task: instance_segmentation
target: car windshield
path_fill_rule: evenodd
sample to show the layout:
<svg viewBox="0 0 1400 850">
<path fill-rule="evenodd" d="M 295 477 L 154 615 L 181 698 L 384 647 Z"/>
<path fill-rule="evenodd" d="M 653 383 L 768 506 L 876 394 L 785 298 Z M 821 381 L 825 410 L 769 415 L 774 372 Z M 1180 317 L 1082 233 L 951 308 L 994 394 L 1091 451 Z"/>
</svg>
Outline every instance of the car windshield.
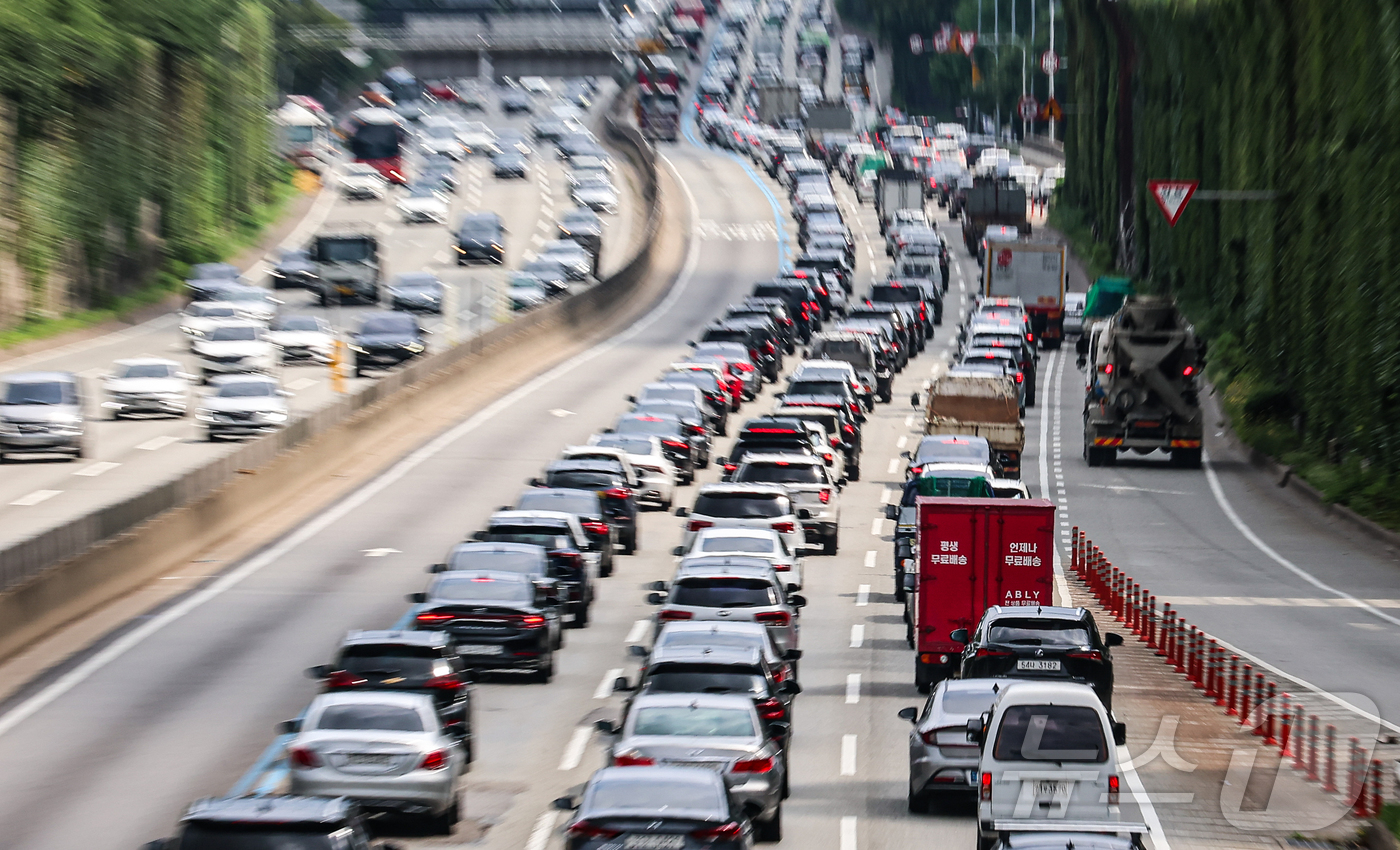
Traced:
<svg viewBox="0 0 1400 850">
<path fill-rule="evenodd" d="M 767 696 L 766 682 L 763 676 L 729 668 L 700 664 L 665 664 L 646 676 L 646 690 L 657 692 L 702 693 L 737 693 Z"/>
<path fill-rule="evenodd" d="M 415 183 L 408 188 L 408 196 L 414 198 L 437 198 L 435 187 L 427 183 Z"/>
<path fill-rule="evenodd" d="M 265 397 L 276 395 L 276 385 L 267 381 L 239 381 L 220 385 L 214 397 L 225 398 L 242 398 Z"/>
<path fill-rule="evenodd" d="M 319 319 L 309 316 L 289 316 L 275 320 L 271 326 L 272 331 L 315 331 L 320 333 L 323 329 Z"/>
<path fill-rule="evenodd" d="M 528 552 L 509 550 L 494 551 L 478 549 L 468 549 L 453 551 L 448 561 L 448 569 L 453 570 L 485 570 L 526 574 L 538 574 L 543 570 L 542 556 L 538 551 Z"/>
<path fill-rule="evenodd" d="M 737 482 L 796 484 L 817 484 L 826 483 L 824 475 L 816 465 L 812 464 L 777 461 L 773 462 L 749 463 L 743 465 L 736 473 L 733 480 Z"/>
<path fill-rule="evenodd" d="M 175 365 L 160 363 L 147 363 L 143 364 L 128 364 L 118 369 L 114 376 L 118 378 L 130 379 L 137 378 L 166 378 L 175 376 L 176 370 Z"/>
<path fill-rule="evenodd" d="M 236 315 L 235 309 L 229 305 L 209 305 L 196 302 L 191 304 L 187 310 L 187 314 L 192 317 L 232 317 Z"/>
<path fill-rule="evenodd" d="M 752 717 L 749 712 L 735 709 L 692 706 L 661 707 L 643 707 L 636 712 L 631 732 L 636 735 L 704 737 L 752 737 L 756 734 Z"/>
<path fill-rule="evenodd" d="M 922 442 L 916 453 L 915 462 L 929 462 L 936 459 L 945 462 L 967 461 L 976 462 L 986 462 L 988 458 L 988 451 L 985 443 L 981 441 L 956 440 L 940 441 Z"/>
<path fill-rule="evenodd" d="M 607 436 L 597 440 L 595 444 L 601 447 L 606 447 L 619 449 L 629 454 L 644 455 L 653 455 L 653 448 L 650 440 L 636 439 L 629 439 L 625 437 L 613 436 Z"/>
<path fill-rule="evenodd" d="M 979 476 L 957 477 L 942 475 L 923 475 L 917 479 L 916 489 L 918 496 L 935 497 L 982 498 L 994 498 L 995 494 L 987 478 Z"/>
<path fill-rule="evenodd" d="M 750 536 L 730 535 L 719 535 L 703 539 L 700 546 L 702 552 L 734 552 L 764 554 L 772 554 L 775 550 L 775 539 Z"/>
<path fill-rule="evenodd" d="M 597 516 L 602 514 L 598 496 L 591 492 L 580 491 L 576 493 L 544 492 L 534 492 L 526 490 L 517 501 L 516 508 L 520 510 L 547 510 L 564 512 L 582 516 Z"/>
<path fill-rule="evenodd" d="M 787 498 L 775 493 L 710 493 L 699 495 L 692 513 L 705 516 L 744 519 L 756 519 L 780 517 L 791 513 Z"/>
<path fill-rule="evenodd" d="M 259 339 L 260 335 L 257 327 L 249 325 L 228 325 L 214 328 L 210 333 L 210 340 L 215 341 L 254 341 Z"/>
<path fill-rule="evenodd" d="M 602 471 L 557 471 L 548 473 L 546 484 L 550 487 L 556 488 L 598 490 L 612 487 L 618 482 L 618 474 Z"/>
<path fill-rule="evenodd" d="M 658 814 L 670 810 L 707 810 L 724 813 L 726 807 L 715 789 L 692 781 L 672 781 L 649 776 L 644 780 L 637 778 L 622 779 L 610 777 L 593 785 L 589 791 L 583 807 L 587 810 L 632 810 Z M 711 796 L 707 801 L 701 794 L 707 790 Z"/>
<path fill-rule="evenodd" d="M 422 721 L 417 711 L 411 708 L 395 705 L 369 704 L 356 703 L 327 706 L 317 718 L 314 728 L 321 730 L 366 730 L 412 732 L 424 732 Z"/>
<path fill-rule="evenodd" d="M 308 824 L 304 827 L 293 824 L 229 823 L 197 822 L 184 825 L 177 846 L 205 850 L 340 850 L 345 846 L 339 837 L 332 838 L 332 833 L 339 835 L 341 829 L 322 824 Z"/>
<path fill-rule="evenodd" d="M 1086 706 L 1016 705 L 1005 709 L 992 754 L 997 761 L 1044 761 L 1101 763 L 1107 760 L 1108 751 L 1099 714 L 1095 709 Z"/>
<path fill-rule="evenodd" d="M 398 675 L 408 677 L 427 677 L 436 674 L 435 666 L 446 667 L 445 663 L 440 663 L 440 651 L 432 647 L 392 644 L 349 645 L 342 652 L 339 663 L 340 668 L 351 673 L 366 674 Z"/>
<path fill-rule="evenodd" d="M 412 277 L 406 276 L 401 278 L 394 284 L 394 288 L 402 290 L 414 289 L 419 290 L 435 290 L 441 288 L 441 283 L 434 278 L 426 277 Z"/>
<path fill-rule="evenodd" d="M 623 433 L 636 433 L 660 436 L 673 436 L 678 434 L 681 426 L 678 420 L 659 417 L 625 417 L 620 419 L 616 427 L 617 431 Z"/>
<path fill-rule="evenodd" d="M 222 292 L 222 299 L 235 302 L 267 302 L 270 296 L 265 292 L 255 289 L 226 288 Z"/>
<path fill-rule="evenodd" d="M 77 403 L 75 384 L 65 381 L 37 381 L 35 382 L 14 382 L 6 385 L 2 402 L 7 405 L 72 405 Z"/>
<path fill-rule="evenodd" d="M 789 383 L 786 393 L 793 395 L 843 395 L 849 387 L 849 384 L 841 380 L 796 380 Z"/>
<path fill-rule="evenodd" d="M 763 579 L 730 577 L 683 578 L 673 590 L 668 601 L 673 605 L 718 608 L 742 608 L 775 606 L 780 601 L 773 585 Z"/>
<path fill-rule="evenodd" d="M 711 629 L 702 631 L 698 630 L 664 630 L 656 642 L 654 647 L 692 645 L 709 647 L 766 648 L 766 638 L 761 634 L 729 632 Z"/>
<path fill-rule="evenodd" d="M 430 596 L 436 600 L 469 600 L 473 601 L 530 602 L 533 597 L 533 589 L 531 584 L 519 581 L 503 581 L 481 576 L 474 576 L 469 578 L 445 578 L 438 581 L 430 592 Z"/>
<path fill-rule="evenodd" d="M 1014 645 L 1066 647 L 1082 647 L 1091 645 L 1091 639 L 1087 628 L 1079 622 L 1055 619 L 999 619 L 988 626 L 987 642 Z"/>
<path fill-rule="evenodd" d="M 921 300 L 920 292 L 912 287 L 885 285 L 877 285 L 871 288 L 870 299 L 875 302 L 890 303 L 901 303 Z"/>
<path fill-rule="evenodd" d="M 393 334 L 416 335 L 415 321 L 410 317 L 390 316 L 383 316 L 367 319 L 360 330 L 360 335 L 383 334 Z"/>
</svg>

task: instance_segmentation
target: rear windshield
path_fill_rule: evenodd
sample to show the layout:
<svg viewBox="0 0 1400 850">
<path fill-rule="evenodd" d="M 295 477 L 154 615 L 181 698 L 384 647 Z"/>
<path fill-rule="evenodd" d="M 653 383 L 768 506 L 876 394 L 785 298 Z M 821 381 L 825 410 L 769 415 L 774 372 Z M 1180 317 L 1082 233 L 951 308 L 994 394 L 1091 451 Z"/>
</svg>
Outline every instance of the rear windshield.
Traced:
<svg viewBox="0 0 1400 850">
<path fill-rule="evenodd" d="M 539 527 L 526 527 L 492 526 L 487 534 L 491 542 L 507 542 L 528 544 L 551 549 L 569 548 L 570 544 L 569 536 L 558 530 Z"/>
<path fill-rule="evenodd" d="M 340 668 L 353 673 L 368 674 L 373 673 L 387 676 L 426 677 L 434 675 L 434 665 L 440 662 L 439 650 L 429 647 L 387 644 L 383 645 L 353 645 L 345 648 L 340 658 Z"/>
<path fill-rule="evenodd" d="M 843 395 L 850 386 L 843 380 L 797 380 L 789 383 L 786 393 L 790 395 Z"/>
<path fill-rule="evenodd" d="M 668 664 L 649 674 L 646 681 L 648 691 L 658 692 L 699 693 L 738 693 L 767 696 L 767 690 L 763 676 L 709 665 L 697 664 Z"/>
<path fill-rule="evenodd" d="M 315 728 L 322 730 L 374 730 L 408 732 L 424 732 L 418 712 L 410 708 L 392 705 L 351 704 L 328 706 L 317 719 Z"/>
<path fill-rule="evenodd" d="M 741 494 L 716 493 L 699 495 L 692 513 L 706 516 L 745 519 L 773 518 L 783 516 L 791 511 L 786 497 L 776 494 Z"/>
<path fill-rule="evenodd" d="M 308 824 L 304 826 L 295 824 L 219 823 L 187 823 L 181 831 L 178 847 L 193 850 L 338 850 L 344 846 L 340 838 L 332 838 L 330 833 L 338 830 L 327 824 Z"/>
<path fill-rule="evenodd" d="M 1053 619 L 1018 618 L 1014 619 L 999 619 L 988 626 L 987 640 L 992 643 L 1033 646 L 1075 647 L 1090 646 L 1091 640 L 1087 628 L 1079 622 Z"/>
<path fill-rule="evenodd" d="M 535 574 L 541 571 L 542 556 L 537 551 L 529 552 L 506 550 L 502 551 L 464 550 L 453 553 L 450 557 L 448 564 L 450 570 L 500 571 L 527 574 Z"/>
<path fill-rule="evenodd" d="M 814 355 L 827 359 L 836 359 L 857 358 L 863 360 L 868 359 L 869 355 L 868 344 L 853 340 L 844 340 L 840 341 L 821 341 L 814 350 Z"/>
<path fill-rule="evenodd" d="M 994 758 L 1000 761 L 1045 761 L 1101 763 L 1106 761 L 1108 750 L 1098 712 L 1085 706 L 1019 705 L 1007 708 L 1003 716 L 994 748 Z"/>
<path fill-rule="evenodd" d="M 4 388 L 3 403 L 9 405 L 72 405 L 77 403 L 75 385 L 65 381 L 46 381 L 40 382 L 10 383 Z"/>
<path fill-rule="evenodd" d="M 978 498 L 996 498 L 989 482 L 983 477 L 962 478 L 931 475 L 918 478 L 916 486 L 917 495 L 931 497 Z"/>
<path fill-rule="evenodd" d="M 668 602 L 682 606 L 726 608 L 767 607 L 777 605 L 779 601 L 776 591 L 769 582 L 759 579 L 722 577 L 724 578 L 697 578 L 683 579 L 674 589 Z"/>
<path fill-rule="evenodd" d="M 922 462 L 936 458 L 946 462 L 957 460 L 965 460 L 973 462 L 985 462 L 988 458 L 988 452 L 985 444 L 978 442 L 963 441 L 949 442 L 942 441 L 922 443 L 916 453 L 916 460 Z"/>
<path fill-rule="evenodd" d="M 610 777 L 593 785 L 584 805 L 589 810 L 633 810 L 650 814 L 665 810 L 695 810 L 724 812 L 727 806 L 715 788 L 705 786 L 693 781 L 678 781 L 659 779 L 649 776 L 644 780 L 639 778 L 621 779 Z M 705 792 L 709 792 L 710 798 L 705 800 Z"/>
<path fill-rule="evenodd" d="M 616 430 L 621 433 L 633 433 L 660 436 L 675 436 L 678 432 L 681 424 L 676 420 L 657 417 L 644 417 L 640 418 L 626 418 L 619 420 Z"/>
<path fill-rule="evenodd" d="M 595 516 L 601 513 L 598 496 L 589 492 L 580 492 L 576 495 L 555 493 L 545 493 L 537 494 L 527 491 L 518 498 L 516 507 L 521 510 L 552 510 L 586 516 Z"/>
<path fill-rule="evenodd" d="M 736 553 L 771 554 L 775 551 L 775 538 L 769 538 L 733 535 L 724 535 L 704 538 L 701 544 L 701 551 L 708 553 L 722 552 L 727 553 Z"/>
<path fill-rule="evenodd" d="M 921 300 L 920 291 L 912 287 L 877 285 L 871 289 L 870 299 L 875 302 L 896 303 L 912 302 Z"/>
<path fill-rule="evenodd" d="M 530 602 L 533 596 L 533 585 L 522 581 L 499 581 L 487 578 L 474 577 L 466 579 L 454 579 L 440 580 L 429 593 L 432 598 L 439 600 Z"/>
<path fill-rule="evenodd" d="M 751 713 L 734 709 L 679 706 L 675 707 L 648 707 L 638 709 L 632 731 L 636 735 L 665 735 L 707 737 L 751 737 L 756 734 Z"/>
<path fill-rule="evenodd" d="M 797 464 L 782 462 L 745 463 L 736 473 L 734 477 L 735 482 L 770 483 L 813 484 L 825 483 L 824 477 L 819 469 L 813 464 Z"/>
<path fill-rule="evenodd" d="M 548 473 L 546 482 L 549 487 L 557 488 L 593 490 L 610 488 L 618 479 L 618 474 L 606 472 L 576 471 L 562 471 Z M 525 509 L 522 501 L 521 509 Z"/>
</svg>

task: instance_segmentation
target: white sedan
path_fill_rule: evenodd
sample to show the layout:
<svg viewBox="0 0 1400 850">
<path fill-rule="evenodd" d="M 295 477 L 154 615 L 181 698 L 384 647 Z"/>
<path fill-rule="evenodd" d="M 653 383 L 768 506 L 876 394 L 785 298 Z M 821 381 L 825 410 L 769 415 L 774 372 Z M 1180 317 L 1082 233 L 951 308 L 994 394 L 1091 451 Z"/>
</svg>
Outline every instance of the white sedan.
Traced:
<svg viewBox="0 0 1400 850">
<path fill-rule="evenodd" d="M 802 559 L 790 549 L 780 533 L 770 529 L 725 527 L 712 527 L 699 530 L 693 537 L 688 547 L 677 547 L 673 553 L 682 558 L 699 556 L 740 555 L 761 558 L 769 562 L 785 581 L 802 587 Z"/>
<path fill-rule="evenodd" d="M 659 437 L 644 435 L 594 434 L 589 441 L 590 446 L 617 448 L 627 453 L 627 458 L 640 475 L 643 485 L 639 500 L 669 511 L 673 503 L 675 486 L 679 474 L 674 463 L 664 454 Z"/>
</svg>

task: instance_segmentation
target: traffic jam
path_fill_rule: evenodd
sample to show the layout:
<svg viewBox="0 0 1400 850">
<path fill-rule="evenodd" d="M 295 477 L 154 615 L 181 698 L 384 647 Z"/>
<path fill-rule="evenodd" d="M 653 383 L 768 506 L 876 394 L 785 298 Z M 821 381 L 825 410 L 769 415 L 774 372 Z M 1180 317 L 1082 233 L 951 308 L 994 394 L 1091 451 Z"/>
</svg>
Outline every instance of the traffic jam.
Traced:
<svg viewBox="0 0 1400 850">
<path fill-rule="evenodd" d="M 627 405 L 580 444 L 564 446 L 518 494 L 426 569 L 423 590 L 408 595 L 403 616 L 385 629 L 354 623 L 328 661 L 305 671 L 320 691 L 298 716 L 279 725 L 272 782 L 193 804 L 164 848 L 359 847 L 378 834 L 451 835 L 461 817 L 464 775 L 481 770 L 474 688 L 548 686 L 571 633 L 590 627 L 600 582 L 626 580 L 629 558 L 644 548 L 670 550 L 675 572 L 640 589 L 655 615 L 629 652 L 637 666 L 606 689 L 623 697 L 619 716 L 595 720 L 606 765 L 555 804 L 568 850 L 735 848 L 781 841 L 801 681 L 804 578 L 841 551 L 843 490 L 862 477 L 862 432 L 870 417 L 909 401 L 923 417 L 922 435 L 900 457 L 902 479 L 886 505 L 864 505 L 893 523 L 891 588 L 905 627 L 910 681 L 927 701 L 897 714 L 908 723 L 908 812 L 975 811 L 979 849 L 1019 847 L 1048 830 L 1080 847 L 1128 848 L 1147 828 L 1120 820 L 1117 750 L 1126 733 L 1112 713 L 1116 634 L 1101 631 L 1090 611 L 1054 605 L 1054 504 L 1033 497 L 1021 478 L 1025 410 L 1036 403 L 1036 360 L 1063 339 L 1063 256 L 1051 283 L 1059 310 L 1033 309 L 998 287 L 1043 285 L 989 272 L 967 303 L 949 298 L 949 246 L 932 211 L 949 200 L 909 159 L 958 160 L 981 188 L 1006 162 L 991 148 L 968 170 L 966 134 L 898 124 L 881 136 L 826 133 L 758 122 L 747 104 L 731 112 L 709 98 L 695 116 L 706 144 L 752 161 L 790 204 L 800 244 L 782 271 L 695 329 L 686 355 L 625 396 Z M 822 18 L 821 5 L 727 3 L 706 70 L 741 59 L 768 34 Z M 832 177 L 868 190 L 891 259 L 865 292 L 856 290 L 856 234 Z M 933 362 L 934 335 L 955 337 L 951 363 L 896 395 L 897 376 Z M 977 235 L 977 257 L 1015 249 Z M 841 62 L 859 65 L 863 51 L 857 40 Z"/>
</svg>

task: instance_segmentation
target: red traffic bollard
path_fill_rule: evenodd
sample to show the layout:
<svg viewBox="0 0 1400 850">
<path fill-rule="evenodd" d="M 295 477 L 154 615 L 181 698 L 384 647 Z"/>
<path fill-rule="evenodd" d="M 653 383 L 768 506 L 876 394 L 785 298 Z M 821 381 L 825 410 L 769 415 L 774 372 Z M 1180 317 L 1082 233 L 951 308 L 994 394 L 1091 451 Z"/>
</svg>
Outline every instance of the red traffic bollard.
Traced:
<svg viewBox="0 0 1400 850">
<path fill-rule="evenodd" d="M 1319 747 L 1318 734 L 1318 719 L 1317 715 L 1310 715 L 1307 744 L 1308 748 L 1308 758 L 1306 768 L 1308 780 L 1315 781 L 1319 780 L 1318 765 L 1318 751 Z"/>
<path fill-rule="evenodd" d="M 1329 723 L 1326 727 L 1326 740 L 1325 769 L 1323 775 L 1323 792 L 1334 793 L 1338 790 L 1335 781 L 1335 770 L 1336 764 L 1335 749 L 1336 727 Z"/>
<path fill-rule="evenodd" d="M 1244 664 L 1241 679 L 1241 696 L 1239 706 L 1239 713 L 1241 726 L 1248 726 L 1251 703 L 1252 665 Z"/>
<path fill-rule="evenodd" d="M 1227 702 L 1226 707 L 1228 715 L 1233 716 L 1237 715 L 1238 711 L 1239 679 L 1239 656 L 1232 654 L 1230 658 L 1230 664 Z"/>
<path fill-rule="evenodd" d="M 1147 645 L 1151 648 L 1156 649 L 1160 647 L 1157 640 L 1157 622 L 1156 603 L 1154 595 L 1149 595 L 1147 614 Z"/>
<path fill-rule="evenodd" d="M 1274 700 L 1276 692 L 1276 684 L 1270 681 L 1267 686 L 1267 696 L 1264 703 L 1265 714 L 1262 728 L 1256 726 L 1256 734 L 1262 734 L 1267 745 L 1275 745 L 1277 741 L 1275 734 L 1275 707 Z"/>
</svg>

